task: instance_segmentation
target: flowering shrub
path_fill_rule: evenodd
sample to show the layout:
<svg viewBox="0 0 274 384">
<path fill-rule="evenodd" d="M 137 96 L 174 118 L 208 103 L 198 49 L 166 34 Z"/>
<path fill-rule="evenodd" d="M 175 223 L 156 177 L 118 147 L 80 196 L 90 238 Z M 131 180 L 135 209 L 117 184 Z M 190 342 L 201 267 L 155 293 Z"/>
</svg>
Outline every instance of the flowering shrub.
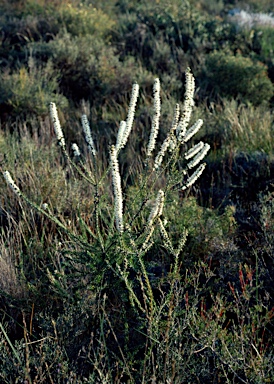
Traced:
<svg viewBox="0 0 274 384">
<path fill-rule="evenodd" d="M 190 125 L 194 102 L 194 76 L 187 70 L 183 105 L 175 104 L 172 122 L 160 144 L 161 96 L 160 81 L 156 78 L 153 88 L 153 113 L 148 141 L 143 150 L 142 171 L 132 169 L 131 184 L 124 179 L 120 161 L 123 151 L 126 155 L 131 134 L 134 129 L 134 116 L 139 97 L 139 85 L 134 83 L 126 119 L 120 122 L 116 139 L 108 148 L 109 160 L 105 167 L 99 140 L 93 135 L 86 115 L 82 115 L 81 122 L 88 151 L 82 151 L 76 143 L 72 143 L 72 157 L 65 139 L 55 103 L 50 103 L 50 114 L 56 138 L 63 157 L 64 174 L 79 187 L 79 179 L 86 183 L 90 196 L 88 212 L 81 212 L 81 200 L 78 206 L 78 213 L 73 222 L 53 207 L 48 193 L 34 202 L 24 190 L 24 177 L 18 185 L 7 170 L 3 171 L 5 181 L 22 207 L 27 203 L 32 209 L 23 211 L 25 220 L 31 220 L 38 211 L 34 224 L 35 232 L 41 215 L 42 234 L 40 246 L 44 249 L 45 227 L 50 221 L 55 227 L 55 236 L 51 232 L 47 241 L 59 242 L 50 257 L 45 250 L 35 258 L 34 275 L 38 282 L 43 303 L 36 302 L 32 280 L 22 284 L 18 278 L 17 291 L 28 289 L 26 308 L 31 304 L 31 313 L 27 315 L 22 309 L 23 337 L 14 343 L 4 316 L 0 323 L 0 352 L 3 357 L 0 378 L 5 382 L 17 381 L 98 383 L 181 382 L 200 382 L 209 383 L 222 380 L 228 382 L 270 382 L 274 377 L 271 366 L 272 356 L 266 341 L 271 333 L 270 328 L 273 311 L 269 307 L 269 296 L 261 298 L 258 283 L 260 279 L 257 258 L 256 269 L 237 261 L 239 254 L 232 240 L 224 241 L 224 234 L 233 233 L 235 225 L 233 206 L 227 208 L 217 219 L 211 209 L 203 210 L 193 198 L 185 198 L 185 191 L 194 184 L 205 168 L 203 160 L 209 151 L 209 145 L 200 140 L 188 148 L 188 144 L 203 125 L 202 119 Z M 231 273 L 228 283 L 222 278 L 218 280 L 211 266 L 211 256 L 217 252 L 221 254 L 217 261 L 223 269 L 230 263 Z M 188 237 L 188 226 L 190 235 L 196 239 L 196 244 L 192 243 L 187 260 L 182 252 Z M 0 242 L 1 257 L 0 266 L 8 262 L 5 242 Z M 197 243 L 203 255 L 197 263 L 192 260 L 198 254 Z M 30 243 L 30 253 L 35 255 L 37 248 Z M 10 269 L 9 276 L 16 276 L 16 271 Z M 12 294 L 11 284 L 5 287 Z M 45 296 L 49 307 L 44 308 Z M 80 201 L 83 197 L 80 193 L 76 195 Z"/>
<path fill-rule="evenodd" d="M 140 212 L 136 215 L 139 216 L 145 205 L 145 200 L 151 197 L 150 195 L 158 179 L 164 172 L 167 181 L 164 188 L 158 188 L 158 194 L 148 219 L 147 223 L 143 223 L 143 231 L 145 235 L 145 239 L 141 247 L 145 254 L 144 244 L 148 244 L 156 225 L 159 220 L 160 229 L 169 249 L 173 249 L 169 243 L 168 236 L 165 231 L 160 218 L 163 212 L 165 197 L 174 188 L 184 190 L 194 184 L 205 168 L 205 163 L 201 163 L 209 150 L 210 146 L 201 141 L 186 152 L 184 156 L 185 162 L 184 168 L 174 177 L 170 172 L 176 165 L 181 155 L 182 148 L 199 130 L 204 122 L 200 119 L 188 128 L 194 103 L 194 78 L 189 69 L 186 73 L 186 82 L 185 99 L 181 115 L 177 104 L 172 125 L 154 160 L 152 155 L 155 150 L 159 127 L 161 111 L 160 88 L 159 78 L 155 80 L 153 89 L 154 97 L 154 112 L 149 140 L 144 164 L 146 168 L 146 176 L 141 187 L 145 190 L 145 199 L 141 203 Z M 119 153 L 125 146 L 133 126 L 135 110 L 138 98 L 139 90 L 138 84 L 134 84 L 130 101 L 127 120 L 121 122 L 117 136 L 116 145 L 112 145 L 110 149 L 110 168 L 112 177 L 114 200 L 113 216 L 115 220 L 117 230 L 121 235 L 124 231 L 129 233 L 134 252 L 140 253 L 135 242 L 141 236 L 134 237 L 131 232 L 130 226 L 128 222 L 125 229 L 123 210 L 126 210 L 124 206 L 121 177 L 119 170 Z M 50 113 L 58 143 L 69 165 L 97 189 L 100 182 L 94 181 L 106 177 L 105 173 L 93 177 L 85 164 L 81 161 L 81 167 L 71 160 L 67 152 L 65 141 L 59 120 L 55 103 L 50 103 Z M 75 239 L 75 235 L 59 221 L 44 210 L 30 202 L 25 194 L 20 191 L 8 171 L 4 171 L 4 176 L 8 184 L 16 193 L 27 201 L 42 213 L 48 216 Z M 84 114 L 82 120 L 83 129 L 88 147 L 93 157 L 94 167 L 98 160 L 97 152 L 95 148 L 87 118 Z M 75 158 L 82 156 L 76 143 L 72 145 Z M 189 176 L 188 171 L 197 166 L 196 170 Z M 171 154 L 165 159 L 168 150 Z M 99 229 L 99 221 L 95 225 Z M 109 233 L 105 233 L 106 239 Z"/>
</svg>

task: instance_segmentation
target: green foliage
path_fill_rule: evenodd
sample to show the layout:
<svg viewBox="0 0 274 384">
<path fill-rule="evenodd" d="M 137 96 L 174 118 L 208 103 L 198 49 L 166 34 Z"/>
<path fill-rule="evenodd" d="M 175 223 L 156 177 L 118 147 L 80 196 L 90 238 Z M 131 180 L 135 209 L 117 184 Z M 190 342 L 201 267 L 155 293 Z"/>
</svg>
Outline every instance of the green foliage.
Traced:
<svg viewBox="0 0 274 384">
<path fill-rule="evenodd" d="M 75 7 L 70 3 L 64 3 L 58 7 L 56 16 L 57 20 L 66 30 L 69 33 L 73 36 L 79 36 L 90 35 L 95 36 L 98 38 L 106 37 L 114 26 L 114 21 L 107 15 L 101 10 L 93 7 L 91 3 L 86 5 L 82 3 Z"/>
<path fill-rule="evenodd" d="M 214 149 L 210 156 L 215 161 L 234 152 L 242 151 L 249 154 L 259 151 L 271 155 L 274 149 L 273 132 L 273 115 L 270 109 L 263 105 L 257 106 L 247 105 L 239 102 L 234 99 L 223 99 L 221 104 L 212 102 L 209 109 L 206 105 L 198 108 L 196 113 L 205 116 L 205 129 L 201 137 L 206 137 Z"/>
<path fill-rule="evenodd" d="M 261 62 L 253 62 L 251 59 L 240 56 L 236 56 L 219 52 L 215 52 L 208 55 L 205 62 L 205 75 L 208 81 L 211 85 L 212 92 L 216 95 L 224 97 L 237 98 L 237 97 L 246 102 L 250 102 L 255 105 L 257 105 L 269 101 L 273 95 L 273 85 L 267 75 L 266 67 Z"/>
<path fill-rule="evenodd" d="M 43 115 L 47 112 L 47 106 L 50 100 L 55 100 L 61 104 L 65 109 L 68 105 L 68 100 L 63 95 L 59 93 L 58 78 L 50 63 L 43 67 L 37 67 L 34 61 L 30 57 L 29 68 L 21 67 L 19 71 L 12 74 L 4 73 L 1 75 L 0 82 L 0 104 L 5 106 L 10 110 L 11 114 L 15 116 L 30 114 Z"/>
<path fill-rule="evenodd" d="M 74 36 L 90 34 L 96 35 L 98 37 L 106 37 L 106 36 L 114 25 L 114 21 L 98 7 L 95 6 L 89 2 L 85 2 L 77 1 L 69 2 L 61 0 L 48 1 L 44 0 L 35 1 L 31 0 L 25 1 L 15 1 L 10 4 L 3 5 L 3 10 L 7 15 L 11 14 L 15 15 L 23 21 L 27 23 L 36 18 L 38 23 L 47 22 L 49 29 L 47 33 L 59 31 L 65 29 Z"/>
<path fill-rule="evenodd" d="M 46 57 L 52 61 L 57 68 L 62 68 L 60 79 L 60 87 L 65 95 L 71 99 L 78 102 L 83 99 L 87 99 L 91 100 L 91 106 L 95 105 L 99 110 L 106 102 L 110 103 L 119 100 L 118 90 L 123 86 L 124 92 L 129 92 L 134 74 L 137 81 L 143 75 L 138 72 L 138 66 L 133 58 L 128 57 L 122 62 L 116 54 L 113 47 L 105 44 L 104 40 L 98 39 L 94 39 L 92 35 L 73 37 L 70 33 L 64 32 L 48 43 L 42 43 L 33 45 L 34 54 L 37 58 Z M 143 77 L 152 77 L 144 73 Z"/>
<path fill-rule="evenodd" d="M 189 239 L 185 253 L 189 263 L 192 257 L 197 258 L 207 254 L 212 257 L 221 251 L 225 252 L 226 249 L 235 247 L 232 240 L 236 230 L 236 222 L 234 217 L 235 211 L 235 206 L 227 206 L 222 214 L 218 214 L 217 210 L 213 210 L 209 208 L 204 208 L 198 205 L 197 201 L 194 197 L 184 198 L 180 205 L 175 203 L 173 205 L 170 209 L 167 217 L 172 217 L 171 224 L 174 220 L 180 224 L 178 228 L 177 228 L 172 225 L 172 232 L 175 236 L 181 233 L 184 227 L 187 226 L 189 234 Z M 171 229 L 167 224 L 167 230 L 171 232 Z"/>
<path fill-rule="evenodd" d="M 273 53 L 274 51 L 273 46 L 274 32 L 274 28 L 272 27 L 268 27 L 264 26 L 266 27 L 255 28 L 253 40 L 253 48 L 256 53 L 258 53 L 259 57 L 263 60 L 267 62 L 267 60 L 273 58 Z"/>
</svg>

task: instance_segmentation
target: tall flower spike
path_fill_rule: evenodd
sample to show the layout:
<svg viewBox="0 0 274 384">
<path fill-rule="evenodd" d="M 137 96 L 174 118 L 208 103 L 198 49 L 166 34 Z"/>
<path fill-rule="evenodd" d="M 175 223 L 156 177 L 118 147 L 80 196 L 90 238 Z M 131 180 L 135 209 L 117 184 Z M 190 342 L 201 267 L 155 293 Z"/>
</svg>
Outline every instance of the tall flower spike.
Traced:
<svg viewBox="0 0 274 384">
<path fill-rule="evenodd" d="M 91 152 L 94 157 L 96 156 L 96 152 L 94 142 L 92 138 L 91 131 L 87 116 L 84 113 L 81 118 L 82 127 L 84 134 L 86 142 L 88 146 L 89 151 Z"/>
<path fill-rule="evenodd" d="M 57 109 L 55 103 L 51 102 L 50 105 L 50 115 L 53 123 L 54 129 L 59 145 L 64 149 L 65 149 L 65 141 L 59 119 Z"/>
<path fill-rule="evenodd" d="M 190 169 L 194 167 L 202 161 L 208 152 L 210 148 L 210 146 L 207 142 L 203 147 L 196 155 L 193 159 L 188 165 L 189 170 Z"/>
<path fill-rule="evenodd" d="M 121 148 L 121 147 L 123 140 L 124 134 L 126 127 L 126 123 L 125 121 L 121 121 L 120 124 L 117 136 L 116 143 L 116 151 L 119 152 L 119 151 Z"/>
<path fill-rule="evenodd" d="M 154 98 L 154 115 L 153 117 L 151 130 L 147 151 L 147 157 L 150 157 L 155 147 L 157 135 L 158 135 L 159 127 L 160 114 L 161 110 L 160 89 L 160 82 L 158 78 L 156 78 L 154 82 L 153 90 Z"/>
<path fill-rule="evenodd" d="M 119 232 L 123 232 L 123 201 L 121 183 L 121 179 L 119 171 L 119 167 L 117 157 L 117 153 L 116 149 L 114 145 L 111 146 L 110 155 L 111 164 L 112 178 L 113 183 L 114 199 L 114 203 L 115 217 L 116 227 Z"/>
<path fill-rule="evenodd" d="M 190 140 L 200 129 L 203 124 L 203 120 L 201 119 L 200 119 L 188 129 L 185 134 L 183 138 L 182 136 L 182 142 L 186 142 Z"/>
<path fill-rule="evenodd" d="M 170 144 L 170 140 L 171 140 L 170 136 L 171 135 L 167 136 L 162 145 L 159 152 L 158 153 L 155 159 L 154 165 L 154 169 L 157 170 L 161 165 L 165 154 Z"/>
<path fill-rule="evenodd" d="M 177 103 L 175 107 L 174 112 L 172 124 L 170 132 L 174 132 L 175 131 L 177 127 L 179 122 L 180 112 L 180 107 L 178 103 Z"/>
<path fill-rule="evenodd" d="M 9 171 L 4 171 L 3 173 L 4 179 L 5 177 L 6 182 L 8 185 L 13 191 L 16 195 L 20 196 L 21 194 L 21 192 L 19 188 L 15 183 L 10 174 Z"/>
<path fill-rule="evenodd" d="M 182 188 L 182 190 L 184 190 L 188 188 L 195 183 L 198 178 L 200 177 L 204 170 L 206 165 L 206 163 L 202 163 L 197 169 L 187 180 L 185 184 Z"/>
<path fill-rule="evenodd" d="M 202 141 L 200 142 L 199 143 L 195 145 L 187 151 L 185 155 L 185 159 L 187 160 L 191 158 L 197 154 L 204 146 L 204 144 Z"/>
<path fill-rule="evenodd" d="M 134 119 L 135 114 L 135 110 L 139 93 L 139 86 L 136 82 L 133 86 L 132 91 L 127 118 L 125 127 L 122 128 L 124 132 L 120 132 L 120 134 L 122 133 L 120 142 L 119 147 L 119 149 L 121 149 L 126 145 L 129 135 L 131 131 Z M 121 124 L 120 127 L 121 129 Z"/>
<path fill-rule="evenodd" d="M 182 109 L 182 115 L 176 131 L 177 137 L 179 141 L 182 141 L 184 136 L 191 117 L 192 109 L 194 105 L 194 100 L 195 82 L 194 78 L 189 68 L 188 68 L 186 72 L 185 91 L 183 108 Z"/>
</svg>

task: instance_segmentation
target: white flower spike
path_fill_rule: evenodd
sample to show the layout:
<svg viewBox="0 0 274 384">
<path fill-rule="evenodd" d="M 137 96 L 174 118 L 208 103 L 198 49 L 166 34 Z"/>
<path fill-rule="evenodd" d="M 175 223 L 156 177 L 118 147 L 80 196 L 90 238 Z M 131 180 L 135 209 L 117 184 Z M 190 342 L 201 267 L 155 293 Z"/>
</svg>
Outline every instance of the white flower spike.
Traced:
<svg viewBox="0 0 274 384">
<path fill-rule="evenodd" d="M 21 195 L 21 192 L 19 188 L 15 183 L 10 174 L 9 171 L 5 171 L 4 170 L 3 175 L 8 185 L 13 191 L 13 192 L 19 196 Z"/>
<path fill-rule="evenodd" d="M 160 114 L 161 110 L 160 89 L 160 82 L 158 78 L 156 78 L 154 82 L 153 90 L 154 98 L 154 115 L 153 117 L 151 130 L 147 151 L 147 157 L 150 157 L 155 147 L 157 135 L 158 135 L 159 127 Z"/>
<path fill-rule="evenodd" d="M 119 167 L 117 157 L 117 153 L 116 149 L 114 145 L 111 146 L 110 155 L 111 165 L 112 177 L 114 196 L 114 207 L 115 217 L 116 227 L 119 232 L 122 233 L 124 229 L 123 222 L 123 200 L 121 184 L 121 179 L 119 171 Z"/>
<path fill-rule="evenodd" d="M 57 109 L 55 103 L 51 102 L 50 105 L 50 115 L 53 123 L 54 129 L 59 145 L 64 149 L 65 149 L 65 141 L 59 119 Z"/>
<path fill-rule="evenodd" d="M 94 142 L 92 138 L 91 131 L 87 116 L 84 113 L 81 118 L 82 127 L 84 134 L 86 142 L 88 146 L 89 151 L 91 152 L 94 157 L 96 156 L 96 152 Z"/>
</svg>

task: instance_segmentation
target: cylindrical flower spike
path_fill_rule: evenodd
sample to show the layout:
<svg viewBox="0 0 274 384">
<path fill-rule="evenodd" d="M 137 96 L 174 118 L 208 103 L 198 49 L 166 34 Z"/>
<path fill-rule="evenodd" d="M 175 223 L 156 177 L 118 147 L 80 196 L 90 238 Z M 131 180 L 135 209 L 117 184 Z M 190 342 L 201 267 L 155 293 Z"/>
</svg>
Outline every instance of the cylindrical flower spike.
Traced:
<svg viewBox="0 0 274 384">
<path fill-rule="evenodd" d="M 176 132 L 177 137 L 179 141 L 182 141 L 184 136 L 191 117 L 192 109 L 194 105 L 194 100 L 195 82 L 194 78 L 189 68 L 188 68 L 186 72 L 185 91 L 183 108 L 182 109 L 182 116 L 177 127 Z"/>
<path fill-rule="evenodd" d="M 121 149 L 126 145 L 129 135 L 131 131 L 134 119 L 136 105 L 139 93 L 139 86 L 136 82 L 133 86 L 132 91 L 127 118 L 126 121 L 126 126 L 122 128 L 123 130 L 123 134 L 120 143 L 119 149 Z"/>
<path fill-rule="evenodd" d="M 51 102 L 50 105 L 50 115 L 53 123 L 54 129 L 59 145 L 64 149 L 65 149 L 65 141 L 59 119 L 57 109 L 55 103 Z"/>
<path fill-rule="evenodd" d="M 186 142 L 190 140 L 200 129 L 203 124 L 203 120 L 201 119 L 200 119 L 188 129 L 185 134 L 184 137 L 181 138 L 181 141 L 185 143 Z"/>
<path fill-rule="evenodd" d="M 206 143 L 203 147 L 196 155 L 193 159 L 188 165 L 189 170 L 190 169 L 194 167 L 202 161 L 208 152 L 210 148 L 210 145 Z"/>
<path fill-rule="evenodd" d="M 21 192 L 19 188 L 15 183 L 10 174 L 9 171 L 5 171 L 4 170 L 3 175 L 8 185 L 13 191 L 13 192 L 19 196 L 21 195 Z"/>
<path fill-rule="evenodd" d="M 174 132 L 175 131 L 177 127 L 179 122 L 180 112 L 180 107 L 178 103 L 177 103 L 175 107 L 174 112 L 172 124 L 170 132 Z"/>
<path fill-rule="evenodd" d="M 175 131 L 178 124 L 180 111 L 179 106 L 179 104 L 176 104 L 172 123 L 171 128 L 158 153 L 155 159 L 154 165 L 154 169 L 157 170 L 161 165 L 166 152 L 168 148 L 172 151 L 175 148 L 176 144 L 176 138 L 174 134 L 174 130 Z"/>
<path fill-rule="evenodd" d="M 117 157 L 117 153 L 116 149 L 114 145 L 111 146 L 110 155 L 111 164 L 112 176 L 113 185 L 114 197 L 114 205 L 115 217 L 116 227 L 119 232 L 123 232 L 124 227 L 123 226 L 123 201 L 121 183 L 121 179 L 119 171 L 119 167 Z"/>
<path fill-rule="evenodd" d="M 187 180 L 185 184 L 182 188 L 182 190 L 184 190 L 188 188 L 195 183 L 198 178 L 200 177 L 204 170 L 206 165 L 206 163 L 202 163 L 197 169 Z"/>
<path fill-rule="evenodd" d="M 87 116 L 84 113 L 81 118 L 82 127 L 84 134 L 86 142 L 88 146 L 89 151 L 93 154 L 94 158 L 96 156 L 96 152 L 94 142 L 92 138 L 91 131 Z"/>
<path fill-rule="evenodd" d="M 117 136 L 116 145 L 116 151 L 118 152 L 122 147 L 123 139 L 126 127 L 126 123 L 125 121 L 121 121 L 120 124 Z"/>
<path fill-rule="evenodd" d="M 204 146 L 204 144 L 201 140 L 199 143 L 195 145 L 186 152 L 184 157 L 185 157 L 186 161 L 187 160 L 191 158 L 197 154 Z"/>
<path fill-rule="evenodd" d="M 160 82 L 158 78 L 156 78 L 154 82 L 153 90 L 154 98 L 154 115 L 153 117 L 151 131 L 148 146 L 147 153 L 147 157 L 150 157 L 155 147 L 157 135 L 158 135 L 159 127 L 160 114 L 161 110 L 160 89 Z"/>
<path fill-rule="evenodd" d="M 165 154 L 170 144 L 170 136 L 167 136 L 167 137 L 164 141 L 155 159 L 154 165 L 154 169 L 157 170 L 161 165 Z"/>
</svg>

